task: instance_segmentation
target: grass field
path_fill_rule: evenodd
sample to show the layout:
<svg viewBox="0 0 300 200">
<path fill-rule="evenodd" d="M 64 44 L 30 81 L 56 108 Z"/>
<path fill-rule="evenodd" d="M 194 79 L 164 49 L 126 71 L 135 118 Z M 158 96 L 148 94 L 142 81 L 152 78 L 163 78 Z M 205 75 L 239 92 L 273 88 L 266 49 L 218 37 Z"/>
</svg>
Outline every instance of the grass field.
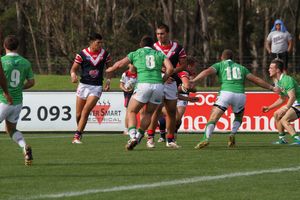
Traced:
<svg viewBox="0 0 300 200">
<path fill-rule="evenodd" d="M 275 134 L 241 134 L 237 136 L 237 147 L 229 150 L 226 145 L 227 141 L 227 134 L 214 134 L 210 146 L 201 150 L 192 149 L 200 138 L 199 134 L 179 135 L 178 142 L 183 147 L 178 150 L 167 149 L 163 144 L 159 143 L 155 149 L 150 150 L 146 149 L 144 140 L 134 151 L 126 152 L 124 146 L 128 137 L 120 134 L 92 134 L 84 135 L 83 145 L 71 145 L 72 134 L 25 134 L 26 140 L 33 146 L 34 160 L 33 166 L 29 167 L 23 165 L 23 159 L 20 149 L 5 135 L 1 133 L 0 138 L 1 153 L 0 158 L 0 200 L 64 199 L 69 200 L 88 200 L 103 199 L 132 200 L 136 199 L 141 200 L 157 199 L 170 200 L 196 199 L 205 200 L 225 199 L 236 200 L 250 200 L 299 199 L 300 167 L 299 146 L 281 145 L 274 145 L 270 143 L 278 138 Z"/>
</svg>

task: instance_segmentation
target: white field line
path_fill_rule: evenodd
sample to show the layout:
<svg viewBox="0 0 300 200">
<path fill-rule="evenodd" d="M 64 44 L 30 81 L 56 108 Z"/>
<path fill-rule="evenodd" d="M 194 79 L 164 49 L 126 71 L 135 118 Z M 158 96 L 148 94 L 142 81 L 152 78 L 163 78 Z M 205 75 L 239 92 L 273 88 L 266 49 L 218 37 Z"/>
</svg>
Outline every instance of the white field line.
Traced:
<svg viewBox="0 0 300 200">
<path fill-rule="evenodd" d="M 115 192 L 131 190 L 144 189 L 160 187 L 167 186 L 171 186 L 183 184 L 188 184 L 202 182 L 206 182 L 216 180 L 233 178 L 238 177 L 252 176 L 264 174 L 287 172 L 300 171 L 300 166 L 296 167 L 285 168 L 273 169 L 269 169 L 256 171 L 240 172 L 226 174 L 213 176 L 200 176 L 175 180 L 167 181 L 157 182 L 146 184 L 133 185 L 123 186 L 118 186 L 110 188 L 96 189 L 92 189 L 80 191 L 72 192 L 73 191 L 68 192 L 51 194 L 42 194 L 25 198 L 23 197 L 15 197 L 10 200 L 16 200 L 20 199 L 25 200 L 51 199 L 56 199 L 66 197 L 72 197 L 100 193 Z"/>
</svg>

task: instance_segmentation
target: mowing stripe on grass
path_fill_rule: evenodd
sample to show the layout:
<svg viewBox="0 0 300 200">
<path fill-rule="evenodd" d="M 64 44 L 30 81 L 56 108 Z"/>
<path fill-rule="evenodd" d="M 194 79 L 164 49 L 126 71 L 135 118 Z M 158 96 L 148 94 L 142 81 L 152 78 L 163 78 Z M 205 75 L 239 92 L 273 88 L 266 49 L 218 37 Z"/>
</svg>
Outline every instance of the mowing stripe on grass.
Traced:
<svg viewBox="0 0 300 200">
<path fill-rule="evenodd" d="M 65 197 L 69 197 L 80 196 L 99 193 L 116 192 L 128 190 L 145 189 L 149 188 L 153 188 L 165 186 L 170 186 L 182 184 L 187 184 L 217 180 L 224 179 L 239 177 L 250 176 L 265 174 L 276 173 L 287 172 L 300 171 L 300 166 L 296 167 L 285 168 L 273 169 L 269 169 L 257 171 L 239 172 L 220 175 L 212 176 L 201 176 L 189 178 L 175 180 L 169 181 L 158 182 L 146 184 L 133 185 L 123 186 L 118 186 L 110 188 L 98 189 L 92 189 L 74 192 L 68 192 L 52 194 L 43 194 L 35 196 L 27 197 L 28 198 L 20 197 L 16 197 L 10 200 L 24 199 L 22 200 L 52 199 L 56 199 Z"/>
</svg>

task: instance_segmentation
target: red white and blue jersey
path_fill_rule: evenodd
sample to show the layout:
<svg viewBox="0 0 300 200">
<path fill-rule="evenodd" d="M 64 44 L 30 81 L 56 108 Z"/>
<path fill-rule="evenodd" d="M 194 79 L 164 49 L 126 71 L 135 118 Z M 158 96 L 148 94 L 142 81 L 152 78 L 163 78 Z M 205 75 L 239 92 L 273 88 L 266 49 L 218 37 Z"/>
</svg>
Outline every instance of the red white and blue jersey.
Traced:
<svg viewBox="0 0 300 200">
<path fill-rule="evenodd" d="M 168 57 L 172 64 L 174 68 L 178 65 L 179 61 L 179 59 L 188 57 L 187 56 L 186 53 L 183 47 L 176 42 L 170 41 L 170 43 L 169 44 L 165 46 L 160 44 L 160 42 L 159 41 L 154 44 L 154 49 L 157 49 L 155 50 L 160 51 Z M 175 74 L 171 76 L 176 80 L 178 79 L 178 76 Z"/>
<path fill-rule="evenodd" d="M 76 55 L 74 62 L 75 62 L 81 65 L 81 77 L 80 82 L 85 84 L 94 85 L 101 85 L 102 87 L 103 81 L 103 72 L 107 63 L 111 61 L 111 58 L 109 53 L 105 50 L 101 48 L 98 52 L 91 52 L 89 48 L 86 48 Z"/>
<path fill-rule="evenodd" d="M 183 47 L 176 42 L 170 41 L 169 45 L 164 46 L 160 44 L 160 42 L 159 41 L 154 44 L 154 48 L 158 51 L 160 51 L 167 56 L 170 60 L 174 68 L 176 67 L 179 62 L 179 59 L 182 58 L 186 58 L 186 53 Z"/>
</svg>

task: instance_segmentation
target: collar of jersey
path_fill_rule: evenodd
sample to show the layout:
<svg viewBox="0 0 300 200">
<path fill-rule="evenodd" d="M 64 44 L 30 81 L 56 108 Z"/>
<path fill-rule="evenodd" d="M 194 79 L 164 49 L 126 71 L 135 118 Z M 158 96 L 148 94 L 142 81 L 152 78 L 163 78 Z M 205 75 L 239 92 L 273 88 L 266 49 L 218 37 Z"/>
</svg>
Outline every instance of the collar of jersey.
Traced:
<svg viewBox="0 0 300 200">
<path fill-rule="evenodd" d="M 15 52 L 10 52 L 5 55 L 9 56 L 18 56 L 19 54 Z"/>
</svg>

